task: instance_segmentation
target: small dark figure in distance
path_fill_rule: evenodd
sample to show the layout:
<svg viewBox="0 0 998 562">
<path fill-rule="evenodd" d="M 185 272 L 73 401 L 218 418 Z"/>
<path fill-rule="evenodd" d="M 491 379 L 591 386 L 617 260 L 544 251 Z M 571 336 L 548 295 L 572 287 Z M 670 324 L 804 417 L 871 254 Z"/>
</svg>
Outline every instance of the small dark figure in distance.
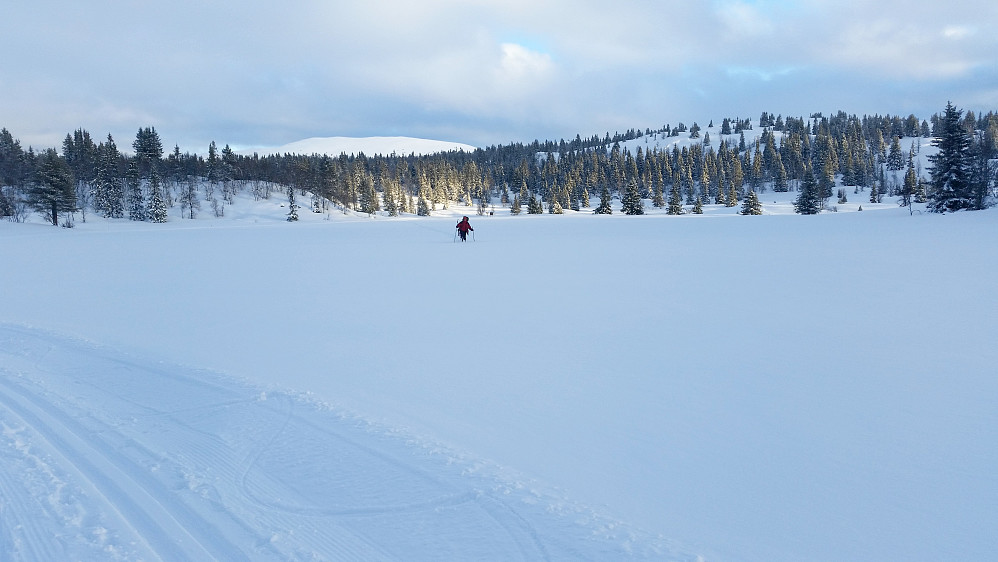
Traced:
<svg viewBox="0 0 998 562">
<path fill-rule="evenodd" d="M 456 226 L 457 229 L 462 242 L 466 241 L 468 231 L 474 231 L 470 224 L 469 219 L 466 215 Z"/>
</svg>

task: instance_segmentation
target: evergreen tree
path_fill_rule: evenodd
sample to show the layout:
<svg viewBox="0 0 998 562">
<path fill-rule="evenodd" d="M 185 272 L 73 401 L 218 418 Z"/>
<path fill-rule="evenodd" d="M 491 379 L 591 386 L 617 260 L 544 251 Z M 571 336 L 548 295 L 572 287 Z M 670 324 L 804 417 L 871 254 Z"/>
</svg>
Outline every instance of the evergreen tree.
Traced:
<svg viewBox="0 0 998 562">
<path fill-rule="evenodd" d="M 670 191 L 670 197 L 667 209 L 667 214 L 672 215 L 679 215 L 683 214 L 683 205 L 682 198 L 678 184 L 674 183 Z"/>
<path fill-rule="evenodd" d="M 823 208 L 828 199 L 832 197 L 834 189 L 836 185 L 835 179 L 834 164 L 830 158 L 822 161 L 822 166 L 821 173 L 817 179 L 818 183 L 818 195 L 821 202 Z"/>
<path fill-rule="evenodd" d="M 299 206 L 297 205 L 296 200 L 295 188 L 292 186 L 288 186 L 287 192 L 289 207 L 289 212 L 286 219 L 289 222 L 295 222 L 299 220 L 298 211 Z"/>
<path fill-rule="evenodd" d="M 430 204 L 425 197 L 420 196 L 418 200 L 417 207 L 417 216 L 430 216 L 431 214 Z"/>
<path fill-rule="evenodd" d="M 738 203 L 738 192 L 735 187 L 733 183 L 731 183 L 728 190 L 725 200 L 725 207 L 735 207 Z"/>
<path fill-rule="evenodd" d="M 657 181 L 654 188 L 652 201 L 654 208 L 661 208 L 665 206 L 665 203 L 663 190 L 663 186 L 661 181 Z"/>
<path fill-rule="evenodd" d="M 50 219 L 53 225 L 58 226 L 58 219 L 59 213 L 72 212 L 76 210 L 76 202 L 75 179 L 69 166 L 61 156 L 53 148 L 46 150 L 39 160 L 36 177 L 36 181 L 32 183 L 27 193 L 28 203 L 36 210 L 47 215 Z"/>
<path fill-rule="evenodd" d="M 95 182 L 95 208 L 108 218 L 124 218 L 124 192 L 118 166 L 120 154 L 112 137 L 109 133 L 106 143 L 101 143 L 98 148 L 98 158 Z"/>
<path fill-rule="evenodd" d="M 25 154 L 20 145 L 19 141 L 13 138 L 11 134 L 6 128 L 0 129 L 0 186 L 14 186 L 21 187 L 27 174 L 25 163 Z"/>
<path fill-rule="evenodd" d="M 632 177 L 627 185 L 622 201 L 622 205 L 621 212 L 627 215 L 639 215 L 644 214 L 643 202 L 640 196 L 636 180 Z"/>
<path fill-rule="evenodd" d="M 126 175 L 126 195 L 129 219 L 135 221 L 146 221 L 146 206 L 140 177 L 139 166 L 134 159 L 129 165 Z"/>
<path fill-rule="evenodd" d="M 887 169 L 890 171 L 900 171 L 904 166 L 903 154 L 900 145 L 899 137 L 893 135 L 887 159 Z"/>
<path fill-rule="evenodd" d="M 755 191 L 751 190 L 743 203 L 740 214 L 745 215 L 762 215 L 762 205 Z"/>
<path fill-rule="evenodd" d="M 698 196 L 694 204 L 692 211 L 693 214 L 703 214 L 702 198 Z"/>
<path fill-rule="evenodd" d="M 968 162 L 969 193 L 971 200 L 971 210 L 982 210 L 989 206 L 989 196 L 992 186 L 998 178 L 995 171 L 998 166 L 992 159 L 996 152 L 989 145 L 990 141 L 986 138 L 986 132 L 982 132 L 980 135 L 976 135 L 972 140 Z"/>
<path fill-rule="evenodd" d="M 611 199 L 608 186 L 605 183 L 602 188 L 600 199 L 600 203 L 594 211 L 594 214 L 612 214 Z"/>
<path fill-rule="evenodd" d="M 385 182 L 384 193 L 384 204 L 385 210 L 391 218 L 399 216 L 399 207 L 397 199 L 397 194 L 398 188 L 395 180 L 390 178 Z"/>
<path fill-rule="evenodd" d="M 519 215 L 521 212 L 521 202 L 520 198 L 519 193 L 515 194 L 510 209 L 511 214 L 515 215 Z"/>
<path fill-rule="evenodd" d="M 777 153 L 774 160 L 775 173 L 773 177 L 773 190 L 776 192 L 788 192 L 789 188 L 788 181 L 788 176 L 782 160 L 781 154 Z"/>
<path fill-rule="evenodd" d="M 804 172 L 800 191 L 794 204 L 795 212 L 799 214 L 803 214 L 807 215 L 820 213 L 821 207 L 820 199 L 818 195 L 818 184 L 811 167 L 807 166 Z"/>
<path fill-rule="evenodd" d="M 166 204 L 163 197 L 161 184 L 158 173 L 153 172 L 150 181 L 150 196 L 148 204 L 147 215 L 152 222 L 159 223 L 165 223 L 168 219 L 168 213 Z"/>
<path fill-rule="evenodd" d="M 912 156 L 910 154 L 907 170 L 905 176 L 899 204 L 902 206 L 907 206 L 911 211 L 911 206 L 918 187 L 918 181 L 915 170 Z"/>
<path fill-rule="evenodd" d="M 881 192 L 879 188 L 879 181 L 874 181 L 871 187 L 870 194 L 870 199 L 869 199 L 871 203 L 880 203 L 882 198 Z"/>
<path fill-rule="evenodd" d="M 138 167 L 139 179 L 146 179 L 150 178 L 153 171 L 158 171 L 158 169 L 163 152 L 162 144 L 158 134 L 155 129 L 156 128 L 148 127 L 144 129 L 140 128 L 133 143 L 133 147 Z"/>
<path fill-rule="evenodd" d="M 932 191 L 929 204 L 929 210 L 942 213 L 974 208 L 969 177 L 969 165 L 971 138 L 961 122 L 962 112 L 948 102 L 945 111 L 936 130 L 936 136 L 932 142 L 939 149 L 938 153 L 928 157 L 932 165 L 930 170 Z"/>
<path fill-rule="evenodd" d="M 531 195 L 528 201 L 528 214 L 543 214 L 543 205 L 540 199 L 535 196 L 536 195 Z"/>
<path fill-rule="evenodd" d="M 235 165 L 236 157 L 233 151 L 227 143 L 221 152 L 221 164 L 220 177 L 223 187 L 223 199 L 230 204 L 234 203 L 235 189 L 234 181 L 235 177 Z M 318 189 L 313 189 L 313 193 L 318 192 Z"/>
<path fill-rule="evenodd" d="M 207 157 L 205 161 L 205 178 L 210 184 L 214 185 L 220 183 L 222 179 L 222 164 L 218 152 L 215 141 L 211 141 L 209 145 Z"/>
<path fill-rule="evenodd" d="M 372 178 L 367 172 L 360 173 L 358 185 L 358 194 L 360 201 L 360 211 L 373 216 L 380 208 L 378 197 Z"/>
</svg>

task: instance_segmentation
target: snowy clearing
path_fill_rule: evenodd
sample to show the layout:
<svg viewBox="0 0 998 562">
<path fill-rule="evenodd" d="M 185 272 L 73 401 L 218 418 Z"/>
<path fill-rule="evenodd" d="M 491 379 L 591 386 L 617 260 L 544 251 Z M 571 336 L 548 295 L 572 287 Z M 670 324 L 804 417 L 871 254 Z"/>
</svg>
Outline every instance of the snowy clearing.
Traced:
<svg viewBox="0 0 998 562">
<path fill-rule="evenodd" d="M 704 216 L 508 216 L 479 217 L 459 206 L 424 219 L 305 214 L 297 225 L 284 222 L 281 201 L 236 200 L 223 219 L 172 220 L 164 225 L 91 219 L 73 229 L 0 222 L 0 430 L 0 559 L 451 559 L 884 560 L 986 559 L 998 550 L 998 410 L 995 210 L 951 215 L 915 214 L 892 203 L 842 205 L 839 213 L 793 216 L 789 196 L 762 194 L 767 215 L 747 218 L 711 205 Z M 475 242 L 453 244 L 454 216 L 471 215 Z"/>
</svg>

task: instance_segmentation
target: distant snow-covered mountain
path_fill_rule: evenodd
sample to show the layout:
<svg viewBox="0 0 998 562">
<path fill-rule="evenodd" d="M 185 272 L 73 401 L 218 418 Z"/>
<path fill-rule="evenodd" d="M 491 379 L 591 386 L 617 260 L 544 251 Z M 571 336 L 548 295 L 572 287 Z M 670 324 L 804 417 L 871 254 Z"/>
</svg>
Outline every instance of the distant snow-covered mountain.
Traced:
<svg viewBox="0 0 998 562">
<path fill-rule="evenodd" d="M 294 142 L 277 147 L 255 148 L 237 151 L 241 154 L 249 155 L 256 153 L 261 155 L 276 154 L 327 154 L 332 156 L 363 153 L 368 156 L 397 154 L 402 155 L 423 155 L 456 150 L 474 151 L 476 147 L 461 143 L 406 137 L 382 137 L 314 137 Z"/>
</svg>

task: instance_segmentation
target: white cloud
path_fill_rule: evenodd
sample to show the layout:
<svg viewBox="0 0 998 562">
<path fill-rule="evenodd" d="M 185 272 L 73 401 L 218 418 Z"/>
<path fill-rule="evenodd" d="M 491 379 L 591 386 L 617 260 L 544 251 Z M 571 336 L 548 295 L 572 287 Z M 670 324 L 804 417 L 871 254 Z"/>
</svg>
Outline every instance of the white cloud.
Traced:
<svg viewBox="0 0 998 562">
<path fill-rule="evenodd" d="M 976 35 L 977 31 L 974 27 L 959 25 L 948 25 L 943 28 L 942 34 L 946 39 L 960 40 Z"/>
<path fill-rule="evenodd" d="M 723 25 L 722 34 L 732 34 L 739 38 L 760 37 L 772 34 L 775 30 L 772 19 L 764 15 L 757 6 L 738 1 L 726 2 L 719 5 L 716 10 L 717 16 Z"/>
<path fill-rule="evenodd" d="M 799 70 L 797 67 L 784 67 L 769 69 L 771 68 L 744 66 L 732 66 L 725 69 L 726 74 L 731 77 L 748 77 L 767 82 L 771 81 L 777 78 L 788 76 Z"/>
<path fill-rule="evenodd" d="M 499 68 L 499 78 L 502 82 L 509 83 L 522 87 L 527 86 L 532 81 L 544 78 L 550 74 L 554 66 L 550 55 L 530 50 L 520 45 L 511 43 L 503 43 L 501 47 L 502 55 Z"/>
<path fill-rule="evenodd" d="M 917 84 L 911 95 L 937 111 L 940 90 L 951 92 L 940 98 L 997 100 L 978 75 L 998 66 L 998 35 L 984 31 L 998 26 L 998 3 L 989 0 L 910 3 L 899 0 L 721 0 L 609 3 L 604 0 L 451 0 L 355 2 L 292 0 L 282 3 L 244 0 L 238 10 L 193 0 L 138 5 L 126 11 L 68 0 L 38 0 L 6 6 L 0 22 L 0 49 L 28 54 L 6 60 L 1 71 L 0 106 L 6 110 L 3 125 L 24 138 L 36 131 L 71 131 L 81 126 L 98 135 L 135 115 L 126 132 L 151 124 L 165 134 L 193 134 L 195 147 L 213 141 L 246 144 L 280 144 L 311 136 L 430 135 L 429 131 L 448 130 L 448 140 L 478 143 L 627 129 L 697 118 L 689 113 L 729 114 L 737 106 L 780 112 L 773 92 L 783 99 L 855 99 L 859 90 L 870 98 L 907 80 Z M 836 77 L 818 86 L 810 82 L 823 75 Z"/>
</svg>

